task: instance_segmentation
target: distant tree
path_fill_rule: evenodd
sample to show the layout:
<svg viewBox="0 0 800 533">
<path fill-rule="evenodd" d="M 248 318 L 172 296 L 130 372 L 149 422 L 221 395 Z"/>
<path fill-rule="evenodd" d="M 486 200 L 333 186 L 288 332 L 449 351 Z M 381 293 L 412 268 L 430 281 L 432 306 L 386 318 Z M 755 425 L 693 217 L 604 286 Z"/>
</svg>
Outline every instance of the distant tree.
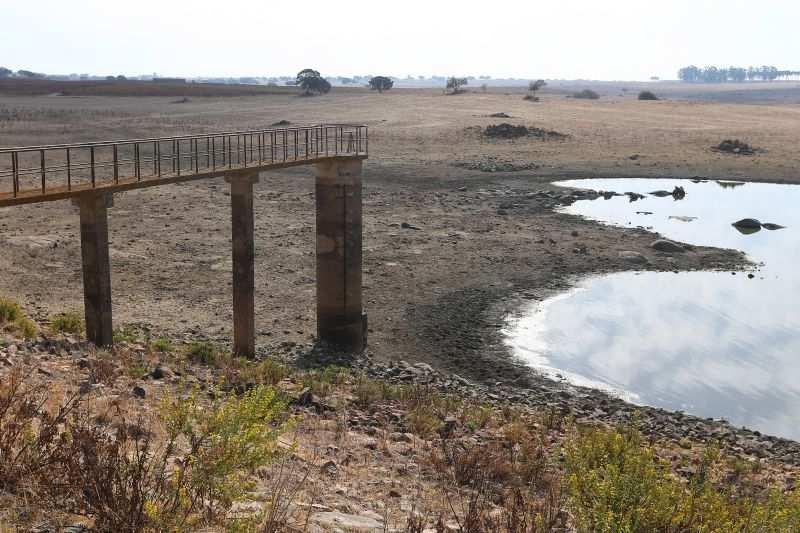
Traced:
<svg viewBox="0 0 800 533">
<path fill-rule="evenodd" d="M 542 88 L 547 85 L 546 80 L 538 79 L 540 80 L 530 81 L 528 87 L 529 92 L 535 97 L 535 93 Z"/>
<path fill-rule="evenodd" d="M 384 76 L 375 76 L 369 81 L 369 85 L 372 90 L 376 90 L 380 93 L 390 90 L 394 86 L 394 81 L 388 77 Z"/>
<path fill-rule="evenodd" d="M 744 82 L 747 78 L 748 73 L 746 69 L 742 68 L 735 67 L 731 67 L 727 69 L 728 74 L 728 78 L 732 81 L 737 82 Z"/>
<path fill-rule="evenodd" d="M 45 74 L 36 73 L 31 71 L 25 70 L 18 70 L 16 74 L 20 77 L 34 79 L 40 79 L 45 78 Z"/>
<path fill-rule="evenodd" d="M 348 77 L 342 77 L 338 80 L 343 84 L 351 84 L 355 82 L 356 81 L 352 78 Z"/>
<path fill-rule="evenodd" d="M 679 79 L 684 82 L 690 82 L 692 83 L 700 81 L 700 69 L 693 65 L 679 69 L 678 75 Z"/>
<path fill-rule="evenodd" d="M 9 69 L 4 67 L 0 67 L 0 78 L 5 78 L 10 77 L 13 72 L 13 71 Z"/>
<path fill-rule="evenodd" d="M 320 75 L 318 71 L 311 69 L 304 69 L 298 73 L 295 82 L 297 86 L 301 87 L 305 96 L 310 96 L 314 94 L 324 94 L 329 92 L 331 88 L 330 83 Z"/>
<path fill-rule="evenodd" d="M 700 69 L 693 65 L 679 69 L 678 76 L 681 81 L 688 82 L 719 83 L 753 81 L 757 80 L 770 81 L 791 75 L 791 71 L 782 71 L 773 66 L 750 67 L 746 69 L 732 66 L 727 68 L 722 68 L 714 66 L 710 66 Z"/>
<path fill-rule="evenodd" d="M 447 81 L 446 85 L 446 89 L 452 93 L 450 94 L 457 94 L 463 91 L 460 89 L 468 84 L 467 78 L 450 77 Z"/>
</svg>

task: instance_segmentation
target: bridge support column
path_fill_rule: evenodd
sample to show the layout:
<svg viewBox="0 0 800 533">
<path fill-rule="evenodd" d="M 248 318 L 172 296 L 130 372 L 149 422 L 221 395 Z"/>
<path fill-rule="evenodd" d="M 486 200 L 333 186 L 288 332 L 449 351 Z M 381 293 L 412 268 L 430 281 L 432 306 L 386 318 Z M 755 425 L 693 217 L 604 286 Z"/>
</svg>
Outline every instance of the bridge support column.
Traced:
<svg viewBox="0 0 800 533">
<path fill-rule="evenodd" d="M 234 329 L 234 355 L 251 358 L 255 356 L 255 315 L 254 276 L 254 222 L 253 199 L 253 184 L 260 180 L 257 172 L 249 171 L 229 174 L 225 178 L 231 187 L 232 246 L 233 264 L 233 307 Z"/>
<path fill-rule="evenodd" d="M 111 291 L 107 208 L 113 206 L 113 195 L 107 194 L 87 193 L 73 199 L 73 203 L 79 207 L 85 315 L 87 339 L 98 346 L 110 346 L 113 342 Z"/>
<path fill-rule="evenodd" d="M 362 307 L 362 164 L 361 160 L 340 159 L 315 164 L 316 184 L 316 220 L 317 326 L 318 338 L 352 352 L 361 352 L 366 344 L 366 322 Z"/>
</svg>

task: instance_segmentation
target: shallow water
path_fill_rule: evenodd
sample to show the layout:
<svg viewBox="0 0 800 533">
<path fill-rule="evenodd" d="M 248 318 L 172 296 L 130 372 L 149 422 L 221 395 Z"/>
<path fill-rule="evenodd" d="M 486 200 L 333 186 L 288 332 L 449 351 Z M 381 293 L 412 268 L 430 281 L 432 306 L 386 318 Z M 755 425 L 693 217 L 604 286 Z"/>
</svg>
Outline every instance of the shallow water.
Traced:
<svg viewBox="0 0 800 533">
<path fill-rule="evenodd" d="M 577 202 L 563 211 L 616 225 L 648 227 L 668 238 L 692 244 L 740 249 L 759 265 L 752 280 L 743 272 L 701 272 L 681 273 L 629 272 L 586 279 L 574 290 L 531 306 L 509 324 L 507 340 L 517 354 L 544 372 L 578 384 L 610 389 L 634 402 L 726 420 L 779 436 L 800 439 L 800 223 L 800 186 L 747 183 L 736 187 L 711 181 L 697 184 L 684 180 L 595 179 L 566 181 L 562 185 L 612 191 L 645 193 L 681 185 L 688 192 L 683 200 L 650 196 L 632 203 L 626 196 Z M 743 234 L 730 224 L 745 217 L 784 225 L 786 229 Z"/>
</svg>

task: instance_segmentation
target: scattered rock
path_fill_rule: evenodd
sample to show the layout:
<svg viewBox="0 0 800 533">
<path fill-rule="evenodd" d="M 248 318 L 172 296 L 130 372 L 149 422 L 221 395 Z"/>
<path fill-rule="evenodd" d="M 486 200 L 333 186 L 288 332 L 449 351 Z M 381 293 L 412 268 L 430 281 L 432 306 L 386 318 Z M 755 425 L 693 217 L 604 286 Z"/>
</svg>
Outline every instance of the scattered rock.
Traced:
<svg viewBox="0 0 800 533">
<path fill-rule="evenodd" d="M 680 186 L 676 186 L 671 192 L 664 190 L 659 190 L 648 193 L 654 196 L 661 197 L 672 196 L 676 199 L 683 199 L 686 195 L 685 189 Z"/>
<path fill-rule="evenodd" d="M 402 222 L 401 224 L 401 228 L 406 229 L 416 230 L 420 230 L 422 229 L 418 227 L 406 222 Z"/>
<path fill-rule="evenodd" d="M 661 252 L 670 253 L 682 253 L 686 251 L 684 247 L 679 244 L 669 240 L 665 239 L 659 239 L 650 244 L 651 248 Z"/>
<path fill-rule="evenodd" d="M 624 194 L 629 197 L 629 202 L 634 202 L 645 198 L 645 195 L 639 193 L 631 192 L 625 192 Z"/>
<path fill-rule="evenodd" d="M 632 251 L 622 251 L 618 254 L 621 259 L 636 264 L 646 264 L 650 261 L 642 254 L 638 252 Z"/>
<path fill-rule="evenodd" d="M 752 155 L 755 153 L 755 149 L 747 143 L 736 139 L 735 140 L 727 139 L 722 141 L 719 145 L 712 147 L 712 151 L 742 155 Z"/>
<path fill-rule="evenodd" d="M 151 372 L 150 377 L 153 379 L 159 380 L 172 377 L 174 375 L 172 371 L 167 367 L 159 365 Z"/>
<path fill-rule="evenodd" d="M 532 136 L 542 139 L 563 139 L 569 137 L 559 132 L 535 127 L 529 128 L 522 125 L 514 125 L 507 123 L 502 123 L 497 125 L 489 125 L 483 131 L 483 135 L 487 137 L 494 138 L 511 139 Z"/>
<path fill-rule="evenodd" d="M 443 424 L 440 431 L 441 435 L 444 437 L 451 435 L 455 430 L 459 421 L 453 416 L 449 416 L 444 419 Z"/>
<path fill-rule="evenodd" d="M 326 531 L 334 531 L 338 529 L 361 533 L 384 532 L 384 527 L 381 521 L 366 516 L 343 513 L 336 511 L 311 514 L 308 523 L 320 526 Z"/>
<path fill-rule="evenodd" d="M 716 180 L 716 183 L 720 186 L 724 188 L 733 188 L 745 185 L 745 182 L 731 181 Z"/>
<path fill-rule="evenodd" d="M 763 229 L 772 230 L 784 229 L 786 227 L 781 225 L 772 223 L 764 223 L 761 225 Z"/>
<path fill-rule="evenodd" d="M 494 118 L 512 118 L 510 115 L 504 112 L 498 112 L 496 113 L 490 114 L 489 117 Z"/>
<path fill-rule="evenodd" d="M 493 156 L 486 156 L 483 160 L 473 161 L 466 161 L 453 163 L 453 167 L 464 168 L 471 170 L 477 170 L 483 172 L 514 172 L 537 169 L 539 165 L 531 162 L 523 163 L 518 163 Z"/>
<path fill-rule="evenodd" d="M 133 395 L 137 397 L 142 399 L 146 397 L 146 393 L 145 389 L 139 386 L 134 386 L 132 390 Z"/>
<path fill-rule="evenodd" d="M 332 461 L 328 461 L 321 466 L 320 469 L 322 472 L 330 476 L 336 476 L 338 473 L 338 466 L 335 462 L 331 460 Z"/>
</svg>

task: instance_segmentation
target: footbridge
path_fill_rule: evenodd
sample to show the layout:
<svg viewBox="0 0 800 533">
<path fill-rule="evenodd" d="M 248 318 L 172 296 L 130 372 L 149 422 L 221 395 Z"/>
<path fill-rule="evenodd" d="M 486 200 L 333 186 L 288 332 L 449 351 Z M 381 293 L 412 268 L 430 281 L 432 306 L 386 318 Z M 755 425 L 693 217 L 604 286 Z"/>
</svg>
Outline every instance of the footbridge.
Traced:
<svg viewBox="0 0 800 533">
<path fill-rule="evenodd" d="M 254 208 L 253 187 L 262 172 L 302 165 L 313 166 L 315 178 L 316 218 L 317 338 L 351 351 L 360 351 L 366 341 L 366 325 L 361 298 L 362 231 L 361 162 L 368 157 L 368 129 L 365 125 L 327 124 L 90 143 L 0 148 L 0 208 L 70 199 L 79 209 L 85 315 L 87 339 L 102 347 L 113 343 L 113 329 L 108 229 L 108 211 L 113 205 L 113 195 L 118 192 L 203 179 L 224 178 L 230 186 L 232 228 L 234 353 L 249 357 L 255 354 L 254 257 Z"/>
</svg>

